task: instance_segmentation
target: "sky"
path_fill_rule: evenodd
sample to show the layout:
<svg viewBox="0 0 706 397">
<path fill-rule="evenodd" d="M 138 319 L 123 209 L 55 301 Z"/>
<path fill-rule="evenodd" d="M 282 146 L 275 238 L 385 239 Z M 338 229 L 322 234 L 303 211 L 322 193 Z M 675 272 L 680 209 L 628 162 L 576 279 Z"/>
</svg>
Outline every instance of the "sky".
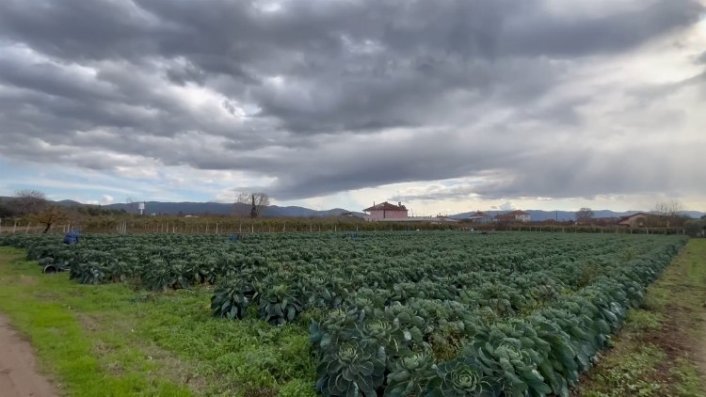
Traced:
<svg viewBox="0 0 706 397">
<path fill-rule="evenodd" d="M 706 0 L 326 0 L 62 0 L 3 0 L 0 4 L 0 196 L 24 189 L 41 190 L 50 198 L 105 204 L 129 200 L 198 201 L 233 201 L 239 191 L 265 191 L 275 204 L 360 210 L 380 201 L 403 201 L 414 215 L 448 214 L 476 210 L 511 209 L 575 210 L 581 208 L 649 211 L 660 200 L 677 200 L 687 209 L 706 211 Z"/>
</svg>

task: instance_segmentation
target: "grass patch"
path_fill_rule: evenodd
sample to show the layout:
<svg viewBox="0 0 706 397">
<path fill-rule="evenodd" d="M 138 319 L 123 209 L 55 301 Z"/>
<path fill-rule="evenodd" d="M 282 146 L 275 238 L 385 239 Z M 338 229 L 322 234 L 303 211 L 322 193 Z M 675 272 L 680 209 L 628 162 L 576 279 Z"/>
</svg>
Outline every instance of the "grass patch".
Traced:
<svg viewBox="0 0 706 397">
<path fill-rule="evenodd" d="M 665 396 L 665 384 L 655 379 L 658 377 L 657 368 L 660 362 L 665 359 L 666 354 L 654 346 L 643 346 L 639 351 L 623 354 L 617 354 L 609 357 L 601 364 L 602 368 L 595 378 L 595 383 L 601 386 L 588 391 L 584 395 L 588 397 L 631 396 Z"/>
<path fill-rule="evenodd" d="M 95 286 L 81 285 L 68 280 L 68 274 L 43 275 L 36 263 L 23 260 L 24 251 L 0 247 L 0 312 L 9 317 L 13 325 L 30 339 L 44 368 L 55 378 L 61 390 L 67 395 L 86 396 L 187 396 L 191 395 L 264 396 L 314 396 L 315 362 L 311 356 L 307 330 L 297 325 L 274 327 L 259 320 L 230 321 L 211 318 L 208 308 L 211 291 L 205 288 L 155 293 L 133 290 L 126 283 Z"/>
<path fill-rule="evenodd" d="M 648 396 L 666 396 L 697 397 L 706 395 L 706 364 L 703 360 L 706 353 L 706 239 L 692 239 L 659 280 L 649 287 L 641 308 L 631 311 L 621 332 L 614 340 L 613 348 L 601 356 L 598 365 L 583 378 L 573 395 L 589 397 Z"/>
<path fill-rule="evenodd" d="M 639 330 L 650 331 L 659 330 L 662 326 L 664 317 L 661 313 L 642 309 L 635 309 L 628 314 L 626 326 L 627 330 L 641 331 Z"/>
</svg>

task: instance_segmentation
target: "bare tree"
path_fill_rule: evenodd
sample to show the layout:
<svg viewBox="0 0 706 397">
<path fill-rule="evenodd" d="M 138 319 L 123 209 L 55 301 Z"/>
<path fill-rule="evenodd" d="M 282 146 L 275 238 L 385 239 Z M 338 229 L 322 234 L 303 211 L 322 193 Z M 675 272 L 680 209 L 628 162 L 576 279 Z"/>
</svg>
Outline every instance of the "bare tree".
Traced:
<svg viewBox="0 0 706 397">
<path fill-rule="evenodd" d="M 15 193 L 14 206 L 17 213 L 21 215 L 27 215 L 40 212 L 48 206 L 48 202 L 44 193 L 40 192 L 41 191 L 27 189 L 18 191 Z"/>
<path fill-rule="evenodd" d="M 655 207 L 653 212 L 657 215 L 657 222 L 660 226 L 664 226 L 668 227 L 673 226 L 682 226 L 688 218 L 680 214 L 683 210 L 683 206 L 678 200 L 664 200 L 656 203 Z"/>
<path fill-rule="evenodd" d="M 234 215 L 241 217 L 249 216 L 250 206 L 249 208 L 250 200 L 250 194 L 246 192 L 236 192 L 236 196 L 234 205 L 233 210 Z"/>
<path fill-rule="evenodd" d="M 590 224 L 593 219 L 594 215 L 593 211 L 589 208 L 582 208 L 575 214 L 576 220 L 576 222 L 580 224 Z"/>
<path fill-rule="evenodd" d="M 265 193 L 261 192 L 248 193 L 244 192 L 239 192 L 236 198 L 235 209 L 236 215 L 244 215 L 247 213 L 252 218 L 256 218 L 262 215 L 263 209 L 270 204 L 269 196 Z M 244 209 L 249 208 L 247 212 Z"/>
<path fill-rule="evenodd" d="M 53 225 L 59 222 L 66 221 L 68 218 L 68 214 L 61 208 L 55 205 L 47 205 L 46 207 L 38 212 L 32 214 L 31 217 L 33 220 L 45 226 L 43 233 L 48 233 Z"/>
<path fill-rule="evenodd" d="M 675 200 L 668 200 L 666 201 L 661 201 L 656 203 L 654 211 L 656 214 L 664 216 L 674 216 L 679 214 L 679 212 L 683 210 L 683 206 L 679 201 Z"/>
</svg>

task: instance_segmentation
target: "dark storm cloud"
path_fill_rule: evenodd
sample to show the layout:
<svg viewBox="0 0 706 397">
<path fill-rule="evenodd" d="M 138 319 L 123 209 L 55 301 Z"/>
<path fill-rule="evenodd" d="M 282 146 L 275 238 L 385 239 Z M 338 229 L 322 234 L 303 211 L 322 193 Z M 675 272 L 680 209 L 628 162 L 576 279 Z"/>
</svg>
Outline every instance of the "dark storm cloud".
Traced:
<svg viewBox="0 0 706 397">
<path fill-rule="evenodd" d="M 672 152 L 665 152 L 661 147 L 635 147 L 627 162 L 625 153 L 598 153 L 582 149 L 561 154 L 556 152 L 546 153 L 535 153 L 527 158 L 514 163 L 515 167 L 508 167 L 506 163 L 474 180 L 453 180 L 440 185 L 432 185 L 420 192 L 396 196 L 394 200 L 410 201 L 423 200 L 463 200 L 473 195 L 488 199 L 528 198 L 549 197 L 556 199 L 580 197 L 590 199 L 600 195 L 621 194 L 656 194 L 655 186 L 659 186 L 662 192 L 669 191 L 673 194 L 702 194 L 699 180 L 706 178 L 706 173 L 700 165 L 700 148 L 678 145 L 670 150 L 679 150 L 685 161 L 674 164 Z"/>
<path fill-rule="evenodd" d="M 696 22 L 704 7 L 691 0 L 625 1 L 613 9 L 608 1 L 596 12 L 571 11 L 569 4 L 560 10 L 543 0 L 347 1 L 283 1 L 278 5 L 255 1 L 118 0 L 7 0 L 0 3 L 0 96 L 1 156 L 66 163 L 104 170 L 128 162 L 124 156 L 154 159 L 166 165 L 186 165 L 200 169 L 243 170 L 278 178 L 271 191 L 276 198 L 298 198 L 398 182 L 455 178 L 503 169 L 504 179 L 440 194 L 465 194 L 465 189 L 477 189 L 482 195 L 579 194 L 617 188 L 612 183 L 590 179 L 597 187 L 589 189 L 572 183 L 572 169 L 583 164 L 571 156 L 542 152 L 553 139 L 553 129 L 578 130 L 586 121 L 579 110 L 591 99 L 588 93 L 554 103 L 546 101 L 586 59 L 609 58 Z M 565 160 L 562 171 L 545 183 L 526 171 L 548 163 L 543 156 Z M 543 127 L 529 132 L 531 122 Z"/>
<path fill-rule="evenodd" d="M 699 157 L 700 149 L 683 145 L 670 148 L 678 151 L 685 161 L 674 163 L 673 154 L 655 147 L 636 145 L 626 162 L 625 153 L 597 153 L 586 150 L 565 154 L 564 158 L 556 158 L 546 163 L 536 162 L 529 163 L 510 180 L 504 183 L 476 188 L 477 193 L 495 198 L 523 196 L 548 197 L 591 197 L 602 194 L 623 193 L 654 193 L 655 182 L 658 182 L 664 191 L 678 191 L 686 186 L 691 193 L 698 192 L 699 188 L 697 180 L 706 176 L 703 171 L 689 172 L 699 168 Z M 561 164 L 560 169 L 555 166 Z"/>
<path fill-rule="evenodd" d="M 703 7 L 696 2 L 688 1 L 645 1 L 641 7 L 616 13 L 612 12 L 606 3 L 606 14 L 586 18 L 576 14 L 562 17 L 549 17 L 539 9 L 527 10 L 529 15 L 523 15 L 509 20 L 504 31 L 507 39 L 504 46 L 507 51 L 513 53 L 543 54 L 563 56 L 582 56 L 598 52 L 616 52 L 637 45 L 658 32 L 664 32 L 687 23 L 695 23 L 700 17 Z"/>
</svg>

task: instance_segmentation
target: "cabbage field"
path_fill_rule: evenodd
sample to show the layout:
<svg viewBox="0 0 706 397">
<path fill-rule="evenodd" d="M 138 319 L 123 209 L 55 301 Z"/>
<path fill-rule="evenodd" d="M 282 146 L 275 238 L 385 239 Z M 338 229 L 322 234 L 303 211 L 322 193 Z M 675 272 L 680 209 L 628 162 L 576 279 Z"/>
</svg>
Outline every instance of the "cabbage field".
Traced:
<svg viewBox="0 0 706 397">
<path fill-rule="evenodd" d="M 211 314 L 229 321 L 255 316 L 276 326 L 286 323 L 309 329 L 312 353 L 318 361 L 317 379 L 310 380 L 313 387 L 323 396 L 567 396 L 582 372 L 592 368 L 598 353 L 620 327 L 629 309 L 640 303 L 645 289 L 669 263 L 686 240 L 677 236 L 593 234 L 507 233 L 488 234 L 444 231 L 440 232 L 407 232 L 259 234 L 237 239 L 214 235 L 83 236 L 77 245 L 67 245 L 55 236 L 20 235 L 0 237 L 0 244 L 23 248 L 48 271 L 65 270 L 74 281 L 86 284 L 126 282 L 148 290 L 212 288 Z"/>
</svg>

